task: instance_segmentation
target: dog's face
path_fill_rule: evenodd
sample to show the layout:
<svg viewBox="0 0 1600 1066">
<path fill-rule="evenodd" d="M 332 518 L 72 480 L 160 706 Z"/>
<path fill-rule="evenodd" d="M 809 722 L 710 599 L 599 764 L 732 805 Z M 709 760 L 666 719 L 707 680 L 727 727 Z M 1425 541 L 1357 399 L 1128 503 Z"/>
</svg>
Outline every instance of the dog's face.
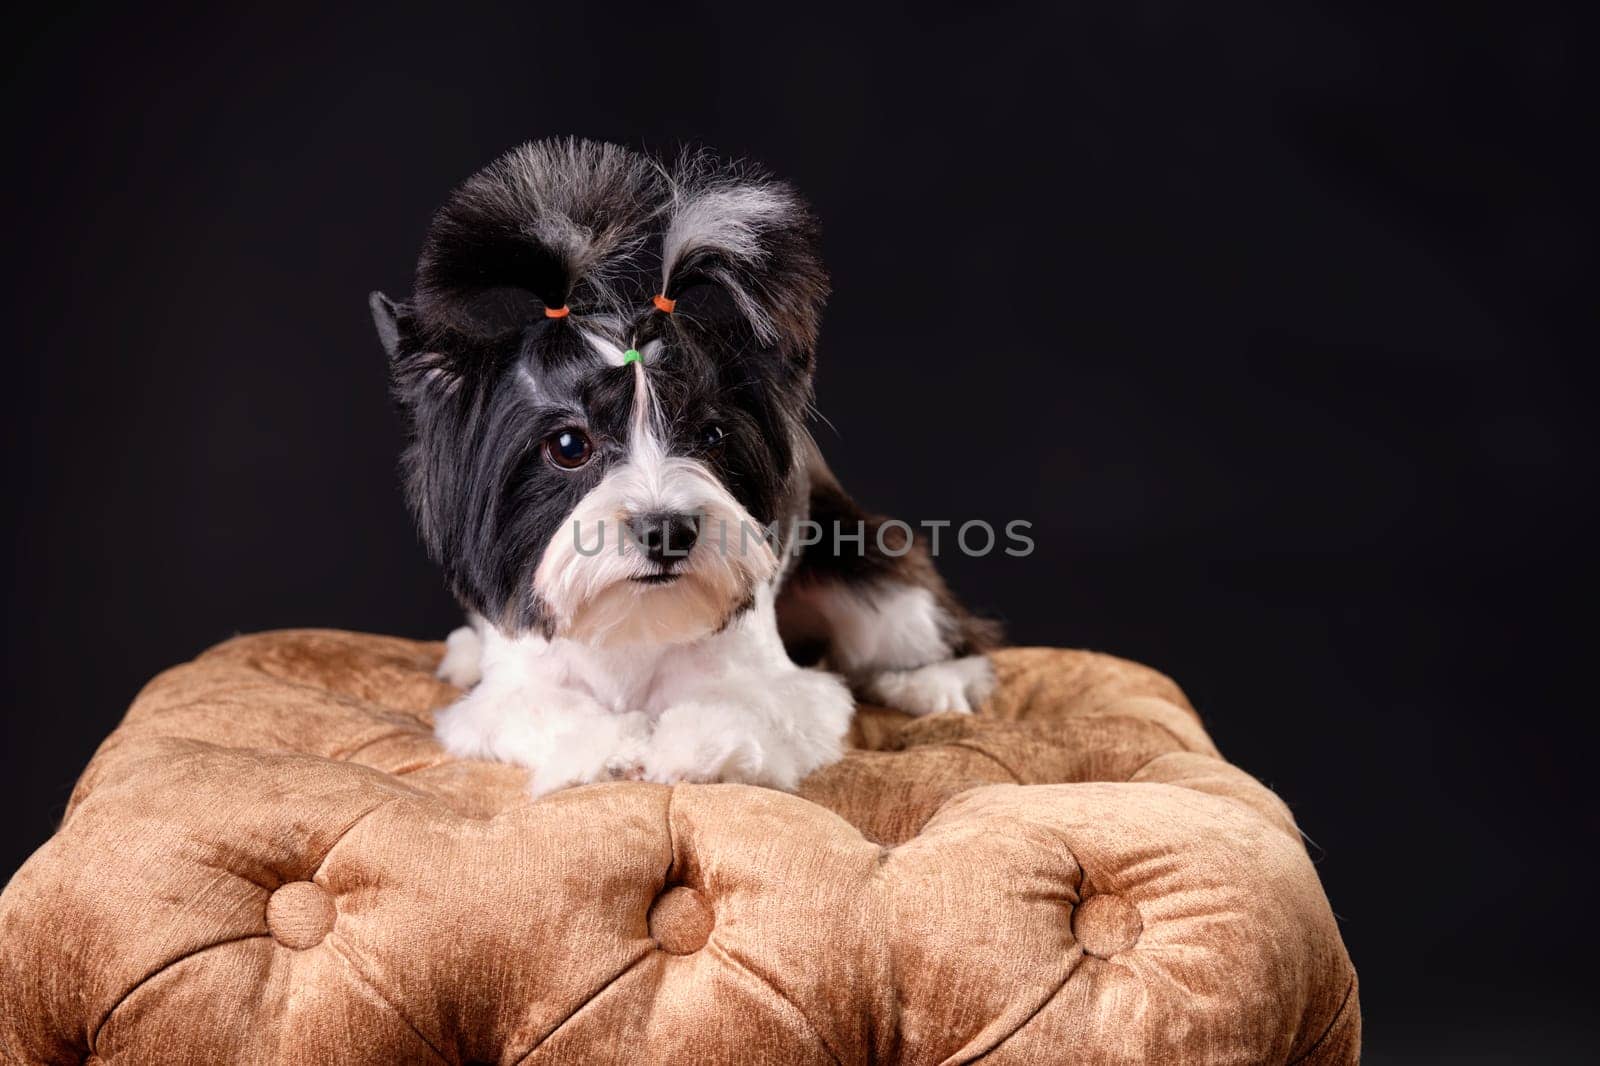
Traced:
<svg viewBox="0 0 1600 1066">
<path fill-rule="evenodd" d="M 508 632 L 530 630 L 592 643 L 683 642 L 715 631 L 747 607 L 778 565 L 766 531 L 790 505 L 810 385 L 816 322 L 825 289 L 809 217 L 793 194 L 771 182 L 709 170 L 701 159 L 666 176 L 624 150 L 579 142 L 526 145 L 464 184 L 435 219 L 419 265 L 417 295 L 399 306 L 375 294 L 372 308 L 392 363 L 395 393 L 410 434 L 404 464 L 408 497 L 425 542 L 462 602 Z"/>
</svg>

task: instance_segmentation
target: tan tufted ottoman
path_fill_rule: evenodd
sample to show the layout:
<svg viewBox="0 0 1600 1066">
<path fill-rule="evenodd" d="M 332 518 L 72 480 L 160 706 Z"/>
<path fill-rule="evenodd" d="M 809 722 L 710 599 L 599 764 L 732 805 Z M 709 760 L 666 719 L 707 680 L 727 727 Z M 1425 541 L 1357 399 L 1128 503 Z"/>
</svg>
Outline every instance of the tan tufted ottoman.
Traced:
<svg viewBox="0 0 1600 1066">
<path fill-rule="evenodd" d="M 293 631 L 238 638 L 154 679 L 81 777 L 62 828 L 14 877 L 0 899 L 0 1048 L 15 1062 L 194 1063 L 957 1063 L 1332 1063 L 1358 1060 L 1360 1020 L 1354 971 L 1289 813 L 1270 791 L 1220 758 L 1175 685 L 1141 666 L 1084 652 L 1016 649 L 995 656 L 1002 687 L 981 715 L 921 719 L 864 708 L 846 760 L 809 778 L 800 797 L 743 786 L 594 785 L 530 802 L 518 768 L 446 758 L 430 736 L 430 712 L 456 694 L 431 676 L 439 645 L 337 632 Z"/>
</svg>

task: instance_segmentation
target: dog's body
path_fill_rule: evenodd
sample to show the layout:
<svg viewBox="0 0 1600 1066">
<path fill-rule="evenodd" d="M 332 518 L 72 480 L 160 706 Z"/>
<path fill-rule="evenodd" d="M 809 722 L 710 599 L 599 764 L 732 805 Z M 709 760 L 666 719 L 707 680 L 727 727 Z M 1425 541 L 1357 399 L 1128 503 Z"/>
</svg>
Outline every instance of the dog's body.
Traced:
<svg viewBox="0 0 1600 1066">
<path fill-rule="evenodd" d="M 955 603 L 906 526 L 861 513 L 833 480 L 807 430 L 816 334 L 826 287 L 810 213 L 787 186 L 692 157 L 670 172 L 620 148 L 584 142 L 547 142 L 520 147 L 467 182 L 435 217 L 419 265 L 415 297 L 400 306 L 375 293 L 372 306 L 411 439 L 404 459 L 409 499 L 424 540 L 474 621 L 451 636 L 440 675 L 471 690 L 438 718 L 438 733 L 450 751 L 529 765 L 535 793 L 599 779 L 736 780 L 792 789 L 805 774 L 837 758 L 854 703 L 835 675 L 796 665 L 792 656 L 825 662 L 865 696 L 914 713 L 971 709 L 993 685 L 984 651 L 996 634 Z"/>
</svg>

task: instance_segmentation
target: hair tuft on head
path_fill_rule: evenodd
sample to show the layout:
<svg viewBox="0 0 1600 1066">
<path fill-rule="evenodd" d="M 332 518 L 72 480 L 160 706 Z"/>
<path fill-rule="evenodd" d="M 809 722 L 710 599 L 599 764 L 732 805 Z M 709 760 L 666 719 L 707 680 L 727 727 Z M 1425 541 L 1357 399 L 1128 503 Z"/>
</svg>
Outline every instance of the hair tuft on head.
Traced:
<svg viewBox="0 0 1600 1066">
<path fill-rule="evenodd" d="M 793 188 L 748 165 L 721 163 L 707 152 L 685 152 L 668 172 L 668 198 L 662 248 L 662 295 L 670 302 L 698 283 L 716 284 L 730 299 L 761 345 L 779 347 L 785 354 L 809 365 L 817 338 L 822 307 L 828 293 L 828 279 L 821 262 L 817 224 L 808 206 Z"/>
<path fill-rule="evenodd" d="M 565 307 L 615 309 L 620 299 L 614 283 L 646 237 L 647 224 L 659 207 L 662 181 L 658 170 L 639 154 L 612 144 L 570 138 L 528 142 L 511 150 L 460 185 L 432 220 L 418 264 L 414 305 L 425 329 L 481 334 L 505 332 Z"/>
</svg>

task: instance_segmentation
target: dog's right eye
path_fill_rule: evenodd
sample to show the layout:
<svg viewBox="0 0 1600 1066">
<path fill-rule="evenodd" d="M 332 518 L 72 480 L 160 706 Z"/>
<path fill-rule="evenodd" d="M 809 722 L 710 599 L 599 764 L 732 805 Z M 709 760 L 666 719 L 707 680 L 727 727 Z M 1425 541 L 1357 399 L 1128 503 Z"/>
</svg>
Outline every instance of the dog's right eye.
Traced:
<svg viewBox="0 0 1600 1066">
<path fill-rule="evenodd" d="M 543 446 L 546 455 L 551 463 L 563 469 L 574 469 L 584 466 L 593 455 L 593 446 L 589 437 L 581 430 L 574 428 L 565 428 L 544 439 Z"/>
</svg>

